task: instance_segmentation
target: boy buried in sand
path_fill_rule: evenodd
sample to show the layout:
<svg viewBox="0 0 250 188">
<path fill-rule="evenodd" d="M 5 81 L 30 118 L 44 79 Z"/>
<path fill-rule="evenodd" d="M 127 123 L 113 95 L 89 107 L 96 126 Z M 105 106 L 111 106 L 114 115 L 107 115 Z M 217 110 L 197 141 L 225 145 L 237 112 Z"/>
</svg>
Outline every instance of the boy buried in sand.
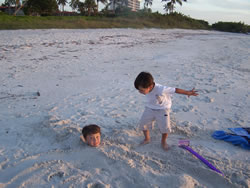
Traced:
<svg viewBox="0 0 250 188">
<path fill-rule="evenodd" d="M 99 126 L 94 124 L 89 125 L 85 126 L 82 130 L 82 135 L 80 137 L 83 142 L 88 144 L 90 146 L 94 147 L 98 147 L 100 145 L 101 141 L 101 130 Z"/>
<path fill-rule="evenodd" d="M 198 95 L 197 91 L 193 88 L 192 90 L 188 91 L 182 89 L 163 86 L 154 82 L 154 80 L 151 74 L 147 72 L 141 72 L 136 78 L 134 84 L 135 88 L 142 94 L 146 95 L 146 102 L 145 109 L 141 118 L 139 125 L 139 129 L 143 131 L 145 138 L 142 144 L 146 144 L 150 142 L 150 134 L 149 129 L 153 124 L 154 120 L 157 123 L 161 133 L 162 133 L 161 144 L 164 150 L 168 150 L 168 146 L 166 141 L 168 136 L 168 133 L 171 132 L 170 119 L 169 113 L 172 105 L 171 99 L 171 95 L 175 93 L 182 94 L 190 96 L 196 96 Z"/>
</svg>

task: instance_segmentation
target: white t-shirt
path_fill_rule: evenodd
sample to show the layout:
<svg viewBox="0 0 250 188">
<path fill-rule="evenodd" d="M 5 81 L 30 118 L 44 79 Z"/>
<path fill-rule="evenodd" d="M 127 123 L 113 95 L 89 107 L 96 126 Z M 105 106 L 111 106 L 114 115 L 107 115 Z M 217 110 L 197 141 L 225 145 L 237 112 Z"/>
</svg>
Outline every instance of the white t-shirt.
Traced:
<svg viewBox="0 0 250 188">
<path fill-rule="evenodd" d="M 163 86 L 159 84 L 155 83 L 155 85 L 152 91 L 145 95 L 146 97 L 146 102 L 145 106 L 152 109 L 170 109 L 172 104 L 171 96 L 175 93 L 175 89 L 177 89 L 172 87 Z"/>
</svg>

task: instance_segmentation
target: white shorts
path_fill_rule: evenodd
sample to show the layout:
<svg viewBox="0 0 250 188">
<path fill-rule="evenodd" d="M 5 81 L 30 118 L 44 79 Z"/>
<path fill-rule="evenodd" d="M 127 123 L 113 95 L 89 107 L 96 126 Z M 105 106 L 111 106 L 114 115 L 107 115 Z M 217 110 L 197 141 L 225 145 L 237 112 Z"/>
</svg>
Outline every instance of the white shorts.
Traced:
<svg viewBox="0 0 250 188">
<path fill-rule="evenodd" d="M 169 133 L 171 132 L 170 117 L 170 109 L 151 109 L 147 107 L 146 107 L 143 113 L 139 123 L 139 129 L 142 130 L 147 130 L 152 129 L 154 122 L 156 122 L 159 128 L 161 133 Z"/>
</svg>

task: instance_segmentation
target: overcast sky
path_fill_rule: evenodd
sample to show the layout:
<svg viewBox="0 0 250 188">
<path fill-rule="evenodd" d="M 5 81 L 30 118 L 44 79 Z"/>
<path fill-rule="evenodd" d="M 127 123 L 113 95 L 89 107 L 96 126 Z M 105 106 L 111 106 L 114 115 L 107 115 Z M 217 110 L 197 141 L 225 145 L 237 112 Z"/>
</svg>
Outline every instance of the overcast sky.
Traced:
<svg viewBox="0 0 250 188">
<path fill-rule="evenodd" d="M 176 5 L 176 12 L 180 12 L 193 18 L 205 20 L 209 22 L 211 24 L 220 21 L 224 21 L 243 22 L 246 24 L 250 25 L 250 0 L 187 0 L 187 2 L 184 2 L 182 6 L 178 5 Z M 153 11 L 157 11 L 157 10 L 162 13 L 164 13 L 163 7 L 163 3 L 159 0 L 153 0 L 153 4 L 152 9 Z"/>
<path fill-rule="evenodd" d="M 219 21 L 234 22 L 243 22 L 246 24 L 250 25 L 250 0 L 187 0 L 187 2 L 184 2 L 182 6 L 178 5 L 176 5 L 176 11 L 196 19 L 201 19 L 207 21 L 211 24 L 215 23 Z M 155 12 L 157 11 L 161 13 L 165 13 L 163 6 L 165 2 L 163 2 L 160 0 L 153 0 L 152 11 Z M 141 0 L 141 7 L 143 7 L 144 1 L 145 0 Z M 5 0 L 0 0 L 2 4 Z M 72 10 L 69 8 L 67 8 L 67 10 Z"/>
</svg>

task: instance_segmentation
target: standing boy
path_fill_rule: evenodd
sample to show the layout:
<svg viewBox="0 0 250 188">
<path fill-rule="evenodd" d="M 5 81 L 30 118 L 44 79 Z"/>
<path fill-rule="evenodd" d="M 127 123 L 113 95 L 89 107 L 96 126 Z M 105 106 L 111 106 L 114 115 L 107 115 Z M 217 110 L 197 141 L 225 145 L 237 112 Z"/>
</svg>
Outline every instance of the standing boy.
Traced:
<svg viewBox="0 0 250 188">
<path fill-rule="evenodd" d="M 149 126 L 150 128 L 155 120 L 162 134 L 161 143 L 164 150 L 168 150 L 168 146 L 166 141 L 169 133 L 171 132 L 170 119 L 169 113 L 171 108 L 172 103 L 171 99 L 171 95 L 175 93 L 182 94 L 190 96 L 196 96 L 198 95 L 197 91 L 193 88 L 192 90 L 188 91 L 182 89 L 163 86 L 154 82 L 154 80 L 151 74 L 147 72 L 141 72 L 136 78 L 134 84 L 135 88 L 142 94 L 146 95 L 146 102 L 145 109 L 141 118 L 139 125 L 139 129 L 143 131 L 145 138 L 142 144 L 146 144 L 150 142 L 150 137 Z"/>
</svg>

